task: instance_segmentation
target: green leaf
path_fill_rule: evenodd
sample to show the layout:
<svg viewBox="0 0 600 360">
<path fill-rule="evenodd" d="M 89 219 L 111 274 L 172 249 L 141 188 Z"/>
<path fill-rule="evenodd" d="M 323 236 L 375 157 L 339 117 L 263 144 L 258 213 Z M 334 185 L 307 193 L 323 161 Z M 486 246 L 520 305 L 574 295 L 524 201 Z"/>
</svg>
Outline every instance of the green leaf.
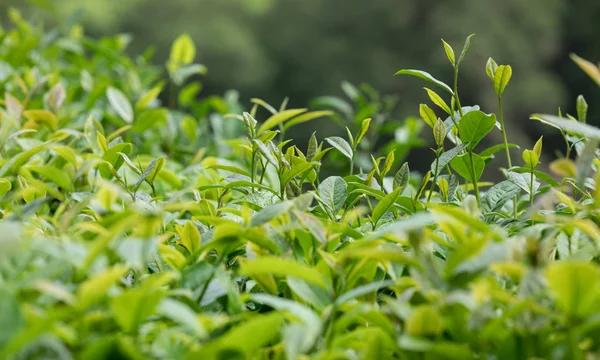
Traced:
<svg viewBox="0 0 600 360">
<path fill-rule="evenodd" d="M 435 113 L 428 105 L 424 104 L 420 104 L 419 108 L 419 112 L 422 119 L 432 128 L 434 127 L 436 123 L 438 118 L 436 117 Z"/>
<path fill-rule="evenodd" d="M 291 180 L 300 175 L 310 170 L 316 166 L 321 164 L 317 162 L 304 162 L 299 164 L 295 165 L 289 170 L 285 172 L 281 180 L 281 181 L 284 186 L 288 184 Z"/>
<path fill-rule="evenodd" d="M 385 159 L 383 167 L 382 167 L 380 172 L 380 176 L 383 182 L 383 179 L 391 169 L 394 163 L 395 157 L 395 150 L 391 150 L 388 154 Z"/>
<path fill-rule="evenodd" d="M 347 184 L 344 179 L 338 176 L 327 177 L 318 187 L 318 192 L 320 197 L 324 202 L 327 207 L 334 213 L 336 213 L 342 208 L 347 197 Z"/>
<path fill-rule="evenodd" d="M 185 358 L 186 360 L 205 359 L 243 359 L 250 358 L 255 355 L 267 344 L 280 334 L 282 325 L 284 324 L 284 316 L 278 312 L 269 313 L 256 315 L 234 326 L 228 331 L 212 342 L 204 345 L 198 348 L 200 349 L 189 352 Z"/>
<path fill-rule="evenodd" d="M 467 54 L 470 48 L 471 40 L 472 37 L 476 35 L 474 34 L 470 34 L 465 40 L 461 53 L 457 62 L 457 67 L 463 61 Z"/>
<path fill-rule="evenodd" d="M 442 39 L 441 41 L 442 41 L 444 48 L 445 51 L 448 59 L 453 66 L 455 66 L 456 63 L 455 56 L 454 52 L 452 48 L 447 42 Z"/>
<path fill-rule="evenodd" d="M 494 88 L 497 95 L 501 96 L 509 82 L 512 76 L 512 69 L 510 65 L 500 65 L 496 70 L 494 76 Z"/>
<path fill-rule="evenodd" d="M 108 99 L 110 104 L 115 111 L 124 121 L 128 123 L 132 123 L 134 118 L 133 109 L 131 104 L 127 98 L 119 89 L 109 86 L 106 91 L 106 95 Z"/>
<path fill-rule="evenodd" d="M 140 98 L 137 102 L 135 106 L 136 110 L 141 110 L 147 107 L 150 103 L 156 99 L 162 90 L 163 84 L 156 86 L 149 90 L 143 95 Z"/>
<path fill-rule="evenodd" d="M 590 138 L 600 140 L 600 130 L 596 127 L 592 126 L 579 122 L 556 116 L 550 115 L 537 114 L 533 114 L 530 119 L 538 120 L 556 127 L 570 133 L 584 136 Z"/>
<path fill-rule="evenodd" d="M 460 120 L 458 125 L 460 138 L 465 143 L 469 143 L 468 148 L 470 150 L 474 149 L 479 142 L 493 129 L 496 123 L 496 118 L 494 114 L 487 115 L 480 111 L 471 111 L 464 115 Z"/>
<path fill-rule="evenodd" d="M 597 311 L 597 302 L 599 297 L 598 288 L 600 285 L 600 278 L 597 267 L 591 263 L 575 261 L 560 261 L 552 263 L 547 267 L 546 276 L 550 289 L 555 296 L 557 305 L 571 317 L 584 318 Z"/>
<path fill-rule="evenodd" d="M 9 180 L 4 178 L 0 178 L 0 197 L 5 195 L 9 191 L 12 189 L 12 184 Z"/>
<path fill-rule="evenodd" d="M 306 266 L 289 259 L 271 256 L 262 256 L 253 260 L 243 260 L 240 265 L 240 274 L 248 276 L 265 275 L 291 276 L 305 281 L 326 290 L 329 288 L 322 274 L 314 268 Z"/>
<path fill-rule="evenodd" d="M 508 201 L 514 198 L 520 193 L 520 187 L 508 180 L 506 180 L 496 184 L 490 188 L 482 198 L 482 208 L 484 212 L 492 212 L 497 211 Z"/>
<path fill-rule="evenodd" d="M 27 119 L 34 122 L 46 125 L 53 131 L 58 128 L 58 121 L 55 115 L 49 111 L 45 110 L 27 110 L 23 112 L 23 116 Z"/>
<path fill-rule="evenodd" d="M 469 182 L 473 181 L 470 170 L 472 168 L 468 154 L 463 154 L 454 158 L 450 163 L 452 169 L 458 173 L 462 177 Z M 484 159 L 480 156 L 476 154 L 472 154 L 473 158 L 474 171 L 475 177 L 474 181 L 478 181 L 482 174 L 485 167 L 485 163 Z"/>
<path fill-rule="evenodd" d="M 388 280 L 386 281 L 377 281 L 373 282 L 363 285 L 357 287 L 341 295 L 335 300 L 335 304 L 339 306 L 357 297 L 365 295 L 394 284 L 394 281 Z"/>
<path fill-rule="evenodd" d="M 325 245 L 327 244 L 326 230 L 323 224 L 320 219 L 308 213 L 296 211 L 294 213 L 302 225 L 318 240 L 320 244 Z"/>
<path fill-rule="evenodd" d="M 25 326 L 25 322 L 20 310 L 19 304 L 17 298 L 14 293 L 7 288 L 5 284 L 0 284 L 0 349 L 16 334 Z"/>
<path fill-rule="evenodd" d="M 147 181 L 151 184 L 153 184 L 158 174 L 160 173 L 166 162 L 166 158 L 162 157 L 161 157 L 157 159 L 156 158 L 156 163 L 149 175 L 146 177 Z"/>
<path fill-rule="evenodd" d="M 322 322 L 320 316 L 310 309 L 305 306 L 293 301 L 266 294 L 252 294 L 251 297 L 252 301 L 269 306 L 280 311 L 287 311 L 291 316 L 295 317 L 305 325 L 303 333 L 302 349 L 309 350 L 317 340 L 322 331 Z"/>
<path fill-rule="evenodd" d="M 136 118 L 133 126 L 131 129 L 132 132 L 137 133 L 142 133 L 150 129 L 156 129 L 166 124 L 168 120 L 168 113 L 166 109 L 162 108 L 158 108 L 154 109 L 148 109 L 141 112 Z M 185 121 L 186 117 L 183 121 Z"/>
<path fill-rule="evenodd" d="M 74 191 L 73 183 L 70 178 L 68 174 L 61 170 L 57 168 L 50 166 L 46 166 L 38 165 L 40 166 L 32 165 L 28 165 L 27 168 L 41 175 L 47 179 L 53 182 L 63 189 L 67 191 Z"/>
<path fill-rule="evenodd" d="M 427 88 L 424 88 L 426 91 L 431 101 L 447 113 L 451 115 L 453 113 L 448 105 L 438 94 L 431 90 Z"/>
<path fill-rule="evenodd" d="M 418 70 L 407 69 L 401 70 L 395 73 L 395 75 L 409 75 L 417 77 L 434 84 L 441 88 L 447 92 L 452 95 L 454 94 L 452 90 L 449 86 L 442 82 L 436 79 L 430 74 L 426 72 Z"/>
<path fill-rule="evenodd" d="M 398 197 L 402 189 L 398 187 L 390 193 L 386 195 L 383 199 L 381 199 L 377 205 L 373 210 L 372 214 L 371 219 L 375 227 L 378 222 L 385 213 L 390 210 Z"/>
<path fill-rule="evenodd" d="M 130 332 L 138 328 L 142 323 L 146 319 L 153 314 L 165 295 L 165 291 L 161 289 L 134 288 L 123 292 L 111 300 L 111 308 L 115 320 L 125 331 Z"/>
<path fill-rule="evenodd" d="M 250 101 L 253 103 L 261 106 L 271 113 L 273 115 L 277 113 L 277 110 L 272 106 L 263 100 L 258 98 L 252 98 Z"/>
<path fill-rule="evenodd" d="M 104 271 L 104 272 L 94 275 L 86 281 L 80 285 L 77 292 L 78 304 L 79 307 L 84 309 L 91 305 L 100 301 L 107 295 L 107 292 L 124 274 L 127 269 L 124 265 L 117 265 Z"/>
<path fill-rule="evenodd" d="M 293 201 L 283 201 L 267 207 L 263 209 L 254 215 L 251 220 L 250 225 L 252 227 L 256 226 L 260 226 L 286 213 L 290 210 L 293 205 Z"/>
<path fill-rule="evenodd" d="M 271 129 L 286 121 L 306 112 L 308 109 L 289 109 L 275 114 L 270 117 L 260 126 L 258 130 L 258 134 L 262 134 L 266 131 Z"/>
<path fill-rule="evenodd" d="M 486 149 L 479 153 L 479 155 L 485 158 L 491 157 L 491 156 L 500 151 L 504 151 L 506 147 L 505 144 L 497 144 Z M 520 148 L 518 145 L 509 143 L 508 146 L 509 149 L 514 148 Z"/>
<path fill-rule="evenodd" d="M 308 112 L 295 117 L 292 119 L 286 122 L 284 126 L 284 131 L 296 125 L 322 117 L 327 117 L 335 115 L 332 111 L 314 111 L 312 112 Z"/>
<path fill-rule="evenodd" d="M 410 174 L 409 166 L 407 162 L 405 162 L 398 171 L 395 175 L 394 178 L 393 183 L 394 189 L 399 188 L 401 193 L 408 183 L 409 182 Z"/>
<path fill-rule="evenodd" d="M 439 336 L 444 330 L 444 320 L 440 312 L 430 305 L 420 305 L 415 309 L 406 323 L 406 331 L 409 335 L 418 337 L 433 336 Z"/>
<path fill-rule="evenodd" d="M 318 311 L 322 311 L 332 302 L 328 295 L 325 291 L 318 287 L 314 286 L 294 277 L 288 277 L 286 281 L 291 290 L 300 298 L 316 308 Z"/>
<path fill-rule="evenodd" d="M 441 154 L 438 160 L 438 162 L 436 165 L 436 160 L 434 160 L 430 167 L 433 175 L 441 173 L 445 166 L 453 160 L 461 151 L 467 147 L 468 143 L 463 143 Z M 437 166 L 437 171 L 436 169 Z"/>
<path fill-rule="evenodd" d="M 341 152 L 343 155 L 349 159 L 353 159 L 353 152 L 352 148 L 348 142 L 342 138 L 341 137 L 333 136 L 335 137 L 330 137 L 325 139 L 329 144 Z"/>
</svg>

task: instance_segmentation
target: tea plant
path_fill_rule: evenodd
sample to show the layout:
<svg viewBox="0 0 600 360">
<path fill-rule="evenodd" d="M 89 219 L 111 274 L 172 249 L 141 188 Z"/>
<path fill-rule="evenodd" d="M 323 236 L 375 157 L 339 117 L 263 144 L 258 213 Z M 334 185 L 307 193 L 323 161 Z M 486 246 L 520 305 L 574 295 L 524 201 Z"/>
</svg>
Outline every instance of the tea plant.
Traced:
<svg viewBox="0 0 600 360">
<path fill-rule="evenodd" d="M 128 37 L 88 38 L 80 26 L 46 32 L 11 11 L 12 26 L 0 33 L 0 82 L 5 91 L 0 106 L 0 233 L 0 359 L 149 359 L 521 359 L 526 358 L 591 359 L 600 355 L 598 246 L 600 190 L 596 189 L 600 130 L 586 124 L 587 102 L 577 99 L 577 116 L 532 115 L 534 119 L 556 128 L 566 141 L 565 156 L 548 163 L 553 174 L 542 173 L 542 138 L 518 160 L 510 158 L 510 132 L 504 125 L 502 94 L 510 89 L 511 67 L 490 61 L 480 69 L 488 73 L 498 98 L 498 115 L 462 103 L 458 93 L 459 67 L 471 47 L 469 36 L 458 58 L 448 43 L 442 43 L 455 74 L 452 87 L 420 70 L 400 70 L 428 81 L 436 90 L 425 88 L 432 105 L 418 106 L 423 123 L 410 119 L 397 125 L 395 140 L 384 146 L 384 156 L 373 155 L 381 133 L 390 127 L 391 103 L 367 87 L 343 86 L 349 99 L 317 98 L 309 109 L 288 109 L 286 100 L 277 107 L 255 98 L 246 112 L 233 91 L 221 96 L 200 97 L 203 66 L 195 62 L 195 43 L 185 34 L 175 41 L 165 70 L 150 63 L 150 53 L 132 59 L 124 53 Z M 431 129 L 435 145 L 430 168 L 425 174 L 413 173 L 402 159 L 417 142 L 422 125 Z M 315 132 L 307 145 L 292 143 L 289 130 L 308 121 L 334 121 L 347 130 L 347 137 L 320 138 Z M 506 179 L 496 184 L 479 181 L 488 164 L 499 151 L 507 155 Z M 504 142 L 483 150 L 479 144 L 491 131 L 502 131 Z M 577 63 L 600 84 L 600 68 L 575 56 Z M 323 176 L 327 168 L 339 170 L 337 175 Z"/>
</svg>

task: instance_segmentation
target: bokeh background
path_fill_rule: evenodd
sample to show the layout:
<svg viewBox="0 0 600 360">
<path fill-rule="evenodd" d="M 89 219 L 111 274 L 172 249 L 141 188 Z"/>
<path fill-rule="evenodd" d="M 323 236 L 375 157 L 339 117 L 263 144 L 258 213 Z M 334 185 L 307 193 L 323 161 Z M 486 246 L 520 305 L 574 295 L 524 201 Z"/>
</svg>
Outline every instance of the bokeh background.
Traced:
<svg viewBox="0 0 600 360">
<path fill-rule="evenodd" d="M 44 20 L 48 27 L 76 21 L 84 24 L 88 34 L 98 36 L 129 32 L 133 39 L 129 47 L 130 53 L 139 53 L 152 46 L 156 52 L 154 59 L 158 65 L 164 63 L 173 40 L 183 32 L 190 33 L 197 47 L 197 59 L 209 68 L 202 94 L 221 93 L 229 89 L 238 89 L 243 100 L 258 97 L 277 105 L 288 95 L 291 106 L 304 107 L 312 97 L 324 95 L 342 95 L 340 84 L 345 80 L 355 84 L 368 83 L 383 94 L 398 94 L 397 117 L 418 115 L 418 104 L 428 101 L 420 80 L 392 75 L 401 68 L 423 69 L 450 83 L 452 72 L 442 47 L 441 37 L 460 52 L 465 36 L 475 33 L 469 55 L 461 67 L 459 86 L 463 105 L 480 104 L 484 112 L 496 111 L 496 98 L 485 72 L 485 61 L 491 56 L 500 64 L 510 64 L 513 68 L 513 79 L 504 96 L 506 122 L 512 142 L 525 145 L 545 134 L 545 152 L 562 143 L 555 132 L 529 119 L 530 114 L 536 112 L 556 113 L 559 107 L 570 113 L 575 113 L 575 98 L 582 93 L 590 105 L 589 123 L 600 125 L 600 90 L 569 59 L 570 52 L 595 62 L 600 61 L 600 0 L 255 0 L 0 0 L 0 10 L 3 15 L 8 6 L 16 6 L 27 18 Z M 316 128 L 324 136 L 339 130 L 323 128 L 316 122 L 295 132 L 294 136 L 303 141 Z"/>
</svg>

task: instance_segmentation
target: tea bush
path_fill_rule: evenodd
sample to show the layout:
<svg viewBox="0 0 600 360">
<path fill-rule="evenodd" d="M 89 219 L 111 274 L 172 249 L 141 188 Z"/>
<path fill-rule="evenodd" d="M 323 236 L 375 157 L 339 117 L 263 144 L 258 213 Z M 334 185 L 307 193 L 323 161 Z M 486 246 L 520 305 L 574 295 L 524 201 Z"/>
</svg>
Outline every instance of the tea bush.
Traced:
<svg viewBox="0 0 600 360">
<path fill-rule="evenodd" d="M 430 85 L 425 89 L 433 105 L 419 105 L 420 118 L 396 122 L 388 116 L 395 103 L 367 86 L 342 85 L 348 99 L 329 97 L 315 99 L 308 109 L 288 109 L 285 100 L 278 108 L 255 98 L 247 112 L 233 91 L 220 96 L 200 96 L 203 66 L 195 62 L 195 46 L 185 34 L 175 41 L 166 67 L 152 65 L 150 51 L 132 59 L 124 53 L 129 37 L 88 38 L 78 25 L 49 31 L 23 21 L 16 11 L 9 12 L 14 25 L 0 33 L 0 79 L 4 92 L 0 105 L 0 235 L 0 359 L 508 359 L 593 359 L 600 355 L 600 273 L 597 265 L 600 241 L 600 190 L 596 190 L 600 130 L 586 124 L 587 101 L 579 97 L 576 116 L 532 115 L 562 133 L 566 151 L 549 164 L 552 174 L 541 172 L 542 138 L 519 158 L 511 158 L 510 128 L 504 126 L 502 94 L 510 89 L 511 67 L 490 60 L 480 69 L 487 72 L 499 106 L 488 114 L 476 105 L 461 104 L 458 89 L 459 66 L 469 50 L 471 36 L 458 54 L 444 41 L 442 45 L 456 76 L 450 86 L 419 70 L 401 70 L 397 74 L 419 76 Z M 347 129 L 347 136 L 321 139 L 314 133 L 308 144 L 293 144 L 288 135 L 308 121 L 327 121 Z M 426 144 L 419 136 L 429 128 L 435 144 L 429 172 L 417 175 L 401 160 L 411 148 Z M 494 184 L 479 181 L 488 164 L 499 152 L 508 157 L 504 181 Z M 476 145 L 493 130 L 502 133 L 505 142 L 484 150 Z M 573 59 L 600 85 L 600 68 L 574 55 Z M 375 146 L 382 133 L 395 134 L 379 155 Z"/>
</svg>

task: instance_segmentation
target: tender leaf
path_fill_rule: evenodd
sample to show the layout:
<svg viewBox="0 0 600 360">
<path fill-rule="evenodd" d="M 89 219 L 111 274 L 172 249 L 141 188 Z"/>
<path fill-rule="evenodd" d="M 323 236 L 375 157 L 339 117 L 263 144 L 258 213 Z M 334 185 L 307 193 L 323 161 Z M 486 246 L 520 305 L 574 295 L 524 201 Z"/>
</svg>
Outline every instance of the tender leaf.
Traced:
<svg viewBox="0 0 600 360">
<path fill-rule="evenodd" d="M 450 108 L 446 102 L 436 93 L 432 90 L 427 88 L 424 88 L 426 91 L 429 97 L 432 102 L 443 110 L 448 114 L 452 115 L 452 112 Z"/>
<path fill-rule="evenodd" d="M 318 118 L 325 117 L 329 117 L 335 114 L 331 111 L 314 111 L 312 112 L 308 112 L 295 117 L 288 121 L 284 125 L 284 131 L 296 125 L 301 124 Z"/>
<path fill-rule="evenodd" d="M 463 61 L 467 54 L 470 48 L 471 40 L 472 37 L 476 35 L 474 34 L 470 34 L 465 40 L 462 51 L 457 62 L 457 66 Z"/>
<path fill-rule="evenodd" d="M 494 89 L 497 95 L 501 96 L 509 82 L 512 76 L 512 69 L 510 65 L 501 65 L 497 67 L 494 76 Z"/>
<path fill-rule="evenodd" d="M 498 68 L 498 66 L 494 60 L 490 57 L 487 62 L 486 65 L 486 73 L 490 79 L 494 82 L 495 75 Z"/>
<path fill-rule="evenodd" d="M 362 139 L 366 134 L 369 128 L 370 122 L 371 122 L 371 118 L 365 118 L 361 123 L 361 128 L 359 133 L 357 136 L 356 140 L 356 144 L 359 144 Z"/>
<path fill-rule="evenodd" d="M 588 105 L 583 95 L 579 95 L 577 98 L 576 104 L 577 116 L 579 121 L 585 124 L 587 119 Z"/>
<path fill-rule="evenodd" d="M 260 126 L 258 130 L 258 134 L 261 134 L 268 130 L 269 130 L 295 117 L 306 112 L 308 109 L 291 109 L 276 113 L 269 118 Z"/>
<path fill-rule="evenodd" d="M 592 63 L 574 54 L 570 54 L 571 59 L 590 77 L 593 81 L 600 85 L 600 68 Z"/>
<path fill-rule="evenodd" d="M 447 42 L 442 39 L 441 41 L 442 41 L 444 48 L 445 51 L 448 59 L 453 66 L 455 65 L 456 61 L 454 52 L 452 48 Z"/>
<path fill-rule="evenodd" d="M 452 90 L 449 86 L 442 82 L 436 79 L 430 74 L 424 71 L 407 69 L 405 70 L 401 70 L 395 73 L 395 75 L 408 75 L 415 76 L 434 84 L 443 89 L 447 92 L 452 95 L 454 94 Z"/>
<path fill-rule="evenodd" d="M 41 175 L 47 179 L 52 181 L 63 189 L 67 191 L 74 191 L 74 187 L 72 182 L 68 174 L 61 170 L 57 168 L 50 166 L 39 166 L 29 165 L 27 168 Z"/>
<path fill-rule="evenodd" d="M 419 108 L 419 112 L 422 119 L 432 128 L 434 127 L 436 123 L 438 118 L 436 117 L 435 113 L 428 105 L 424 104 L 420 104 Z"/>
<path fill-rule="evenodd" d="M 49 111 L 45 110 L 27 110 L 23 112 L 23 116 L 27 119 L 34 122 L 46 125 L 52 130 L 56 130 L 58 127 L 58 121 L 55 115 Z"/>
<path fill-rule="evenodd" d="M 195 46 L 189 34 L 182 34 L 176 39 L 172 45 L 169 59 L 171 63 L 178 65 L 186 65 L 191 64 L 194 60 L 196 52 Z"/>
<path fill-rule="evenodd" d="M 399 188 L 401 193 L 404 188 L 405 188 L 409 181 L 410 175 L 410 171 L 409 166 L 407 162 L 405 162 L 400 168 L 396 174 L 395 174 L 393 182 L 394 189 Z"/>
</svg>

